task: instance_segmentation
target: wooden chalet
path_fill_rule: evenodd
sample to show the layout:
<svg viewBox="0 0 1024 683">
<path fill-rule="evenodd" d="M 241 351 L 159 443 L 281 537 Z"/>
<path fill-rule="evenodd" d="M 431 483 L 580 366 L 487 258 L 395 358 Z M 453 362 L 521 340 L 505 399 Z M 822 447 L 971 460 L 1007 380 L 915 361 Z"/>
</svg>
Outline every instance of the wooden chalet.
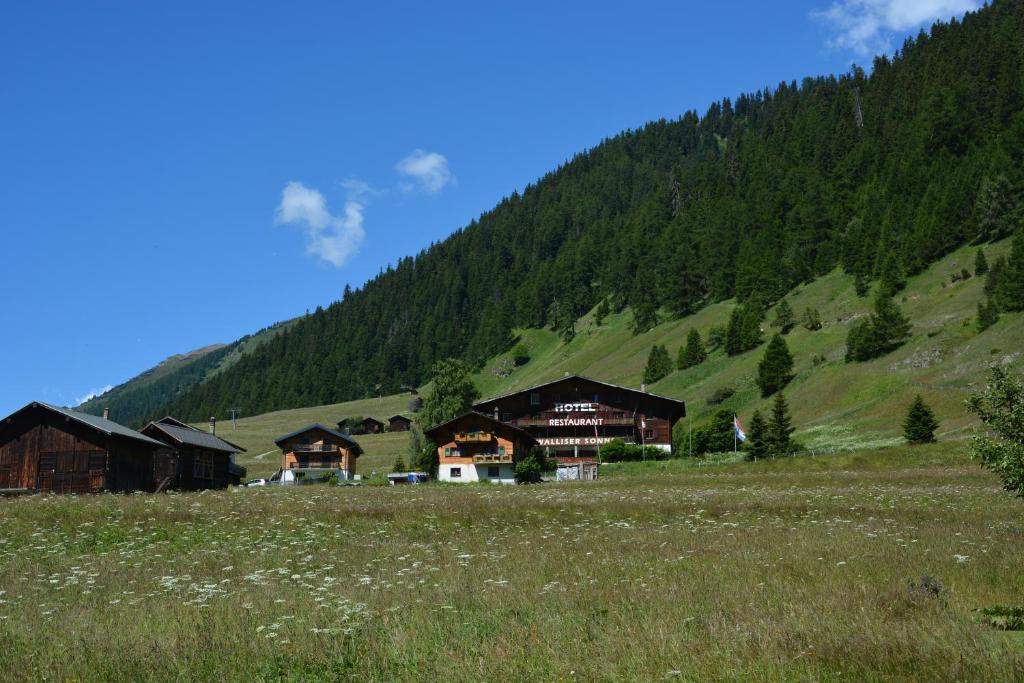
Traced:
<svg viewBox="0 0 1024 683">
<path fill-rule="evenodd" d="M 439 466 L 438 477 L 439 481 L 462 482 L 489 481 L 493 483 L 515 484 L 514 465 L 526 456 L 537 441 L 529 432 L 475 411 L 471 411 L 426 431 L 425 435 L 438 445 Z"/>
<path fill-rule="evenodd" d="M 384 432 L 384 423 L 372 417 L 366 417 L 362 423 L 365 434 L 375 434 Z"/>
<path fill-rule="evenodd" d="M 162 442 L 104 418 L 40 402 L 33 402 L 0 421 L 0 489 L 70 493 L 157 491 L 173 482 L 176 470 L 176 459 L 173 448 Z"/>
<path fill-rule="evenodd" d="M 502 422 L 529 432 L 546 451 L 546 455 L 562 462 L 586 462 L 596 460 L 600 446 L 614 439 L 671 452 L 673 427 L 685 414 L 685 404 L 681 401 L 577 375 L 573 375 L 546 383 L 479 402 L 473 408 Z"/>
<path fill-rule="evenodd" d="M 143 434 L 174 448 L 177 453 L 177 469 L 174 487 L 183 490 L 221 489 L 231 485 L 238 485 L 246 473 L 246 469 L 234 463 L 234 454 L 246 450 L 215 435 L 215 421 L 211 420 L 211 427 L 208 433 L 169 416 L 149 424 L 141 430 Z"/>
<path fill-rule="evenodd" d="M 275 443 L 282 452 L 282 472 L 289 470 L 306 474 L 326 474 L 332 471 L 341 479 L 351 479 L 356 473 L 356 460 L 364 452 L 359 444 L 350 436 L 320 424 L 316 423 L 307 426 L 276 439 Z"/>
<path fill-rule="evenodd" d="M 394 415 L 388 418 L 388 429 L 392 432 L 404 432 L 409 431 L 412 423 L 411 419 L 403 415 L 397 414 L 399 415 Z"/>
</svg>

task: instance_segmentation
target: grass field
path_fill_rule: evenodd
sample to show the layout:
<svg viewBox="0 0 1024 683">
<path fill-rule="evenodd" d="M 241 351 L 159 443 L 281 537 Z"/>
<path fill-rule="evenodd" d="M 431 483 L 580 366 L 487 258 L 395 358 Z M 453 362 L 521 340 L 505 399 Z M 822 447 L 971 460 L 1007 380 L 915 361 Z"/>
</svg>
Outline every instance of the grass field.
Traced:
<svg viewBox="0 0 1024 683">
<path fill-rule="evenodd" d="M 690 461 L 606 466 L 598 483 L 530 486 L 296 487 L 162 495 L 37 496 L 0 500 L 0 639 L 6 680 L 676 680 L 1020 680 L 1024 675 L 1024 643 L 1019 634 L 996 631 L 976 618 L 977 607 L 1024 603 L 1024 502 L 1010 497 L 954 444 L 696 468 Z M 926 574 L 942 584 L 938 594 L 907 588 Z"/>
</svg>

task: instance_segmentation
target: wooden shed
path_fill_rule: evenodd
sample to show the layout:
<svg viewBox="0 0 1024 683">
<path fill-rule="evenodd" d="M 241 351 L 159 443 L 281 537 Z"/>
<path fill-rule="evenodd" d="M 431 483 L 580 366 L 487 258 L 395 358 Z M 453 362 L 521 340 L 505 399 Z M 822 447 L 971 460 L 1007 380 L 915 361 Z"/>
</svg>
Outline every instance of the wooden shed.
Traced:
<svg viewBox="0 0 1024 683">
<path fill-rule="evenodd" d="M 366 417 L 362 422 L 365 434 L 376 434 L 384 431 L 384 423 L 372 417 Z"/>
<path fill-rule="evenodd" d="M 0 488 L 63 493 L 86 493 L 104 491 L 156 491 L 172 482 L 176 471 L 176 456 L 173 449 L 161 442 L 104 418 L 40 402 L 33 402 L 0 421 Z"/>
<path fill-rule="evenodd" d="M 399 414 L 398 415 L 394 415 L 388 418 L 389 426 L 389 430 L 392 432 L 405 432 L 409 430 L 412 423 L 412 419 Z"/>
<path fill-rule="evenodd" d="M 221 438 L 212 433 L 205 432 L 172 417 L 166 417 L 149 424 L 141 430 L 143 434 L 173 447 L 178 455 L 178 464 L 174 488 L 185 490 L 218 489 L 238 484 L 246 473 L 245 468 L 233 463 L 234 455 L 244 449 Z"/>
</svg>

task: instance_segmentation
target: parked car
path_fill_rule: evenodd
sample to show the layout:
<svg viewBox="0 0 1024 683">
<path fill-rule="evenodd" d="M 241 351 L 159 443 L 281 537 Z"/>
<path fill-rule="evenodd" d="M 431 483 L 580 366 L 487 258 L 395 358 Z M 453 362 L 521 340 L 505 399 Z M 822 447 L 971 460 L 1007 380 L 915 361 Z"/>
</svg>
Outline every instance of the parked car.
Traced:
<svg viewBox="0 0 1024 683">
<path fill-rule="evenodd" d="M 261 478 L 257 478 L 249 481 L 245 484 L 247 487 L 260 486 L 266 486 L 269 482 L 265 479 Z"/>
</svg>

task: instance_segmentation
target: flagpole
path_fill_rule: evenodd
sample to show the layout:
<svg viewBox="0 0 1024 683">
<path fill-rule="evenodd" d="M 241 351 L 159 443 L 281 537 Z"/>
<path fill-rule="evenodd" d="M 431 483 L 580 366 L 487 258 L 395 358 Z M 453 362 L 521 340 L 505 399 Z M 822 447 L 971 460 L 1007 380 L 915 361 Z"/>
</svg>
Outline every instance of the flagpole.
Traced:
<svg viewBox="0 0 1024 683">
<path fill-rule="evenodd" d="M 734 422 L 733 426 L 734 436 L 734 454 L 738 452 L 738 443 L 737 420 L 737 416 L 734 415 Z"/>
</svg>

